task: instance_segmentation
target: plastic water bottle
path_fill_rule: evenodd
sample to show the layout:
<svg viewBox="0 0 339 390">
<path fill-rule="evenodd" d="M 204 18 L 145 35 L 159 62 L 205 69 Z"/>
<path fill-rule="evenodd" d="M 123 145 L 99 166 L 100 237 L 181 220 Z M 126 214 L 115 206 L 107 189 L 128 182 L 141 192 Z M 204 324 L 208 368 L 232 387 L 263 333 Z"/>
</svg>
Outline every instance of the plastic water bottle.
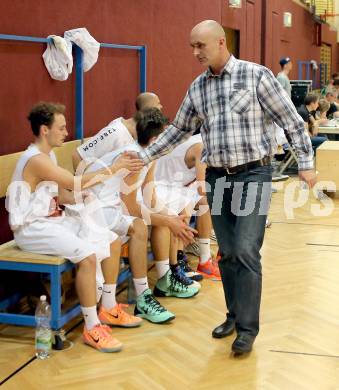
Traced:
<svg viewBox="0 0 339 390">
<path fill-rule="evenodd" d="M 51 315 L 50 306 L 47 301 L 45 295 L 42 295 L 36 309 L 35 316 L 36 324 L 35 343 L 36 355 L 38 359 L 45 359 L 49 358 L 51 349 L 51 344 L 52 334 L 50 325 Z"/>
</svg>

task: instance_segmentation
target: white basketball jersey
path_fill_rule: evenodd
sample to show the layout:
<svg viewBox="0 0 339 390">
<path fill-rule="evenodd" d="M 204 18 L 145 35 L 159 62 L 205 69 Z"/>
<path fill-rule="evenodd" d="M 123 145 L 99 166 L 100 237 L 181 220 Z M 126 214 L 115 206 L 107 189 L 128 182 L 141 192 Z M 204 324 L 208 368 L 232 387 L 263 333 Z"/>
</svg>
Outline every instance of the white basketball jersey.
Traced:
<svg viewBox="0 0 339 390">
<path fill-rule="evenodd" d="M 109 179 L 106 180 L 102 183 L 96 185 L 90 188 L 90 189 L 100 200 L 105 202 L 108 205 L 118 205 L 121 203 L 120 196 L 120 192 L 124 190 L 122 187 L 123 181 L 124 172 L 121 172 L 114 175 Z M 108 153 L 93 163 L 87 168 L 86 172 L 95 172 L 103 168 L 111 166 L 114 162 L 123 152 L 128 151 L 138 152 L 142 149 L 138 143 L 134 142 L 117 150 Z M 139 175 L 138 181 L 134 187 L 139 189 L 144 181 L 151 164 L 143 167 Z M 140 200 L 140 196 L 138 192 L 138 200 Z"/>
<path fill-rule="evenodd" d="M 30 223 L 39 218 L 51 215 L 51 206 L 53 203 L 53 199 L 58 196 L 58 187 L 57 183 L 49 181 L 44 181 L 40 182 L 34 192 L 31 192 L 29 185 L 23 178 L 23 172 L 29 160 L 33 157 L 42 153 L 35 144 L 31 144 L 21 156 L 17 163 L 11 182 L 7 190 L 6 203 L 6 207 L 9 214 L 9 223 L 13 232 L 26 223 Z M 57 165 L 57 161 L 54 152 L 50 151 L 49 156 L 53 162 Z"/>
<path fill-rule="evenodd" d="M 185 159 L 186 154 L 190 147 L 198 143 L 202 143 L 202 139 L 200 134 L 198 134 L 189 138 L 189 139 L 178 146 L 168 154 L 162 157 L 156 162 L 155 175 L 155 179 L 157 183 L 159 183 L 174 186 L 184 186 L 196 179 L 196 172 L 195 167 L 189 169 L 186 164 Z"/>
<path fill-rule="evenodd" d="M 82 159 L 89 158 L 100 158 L 109 153 L 134 142 L 133 138 L 126 126 L 122 122 L 123 118 L 121 117 L 109 123 L 106 127 L 99 131 L 96 135 L 92 137 L 77 148 L 77 150 Z"/>
</svg>

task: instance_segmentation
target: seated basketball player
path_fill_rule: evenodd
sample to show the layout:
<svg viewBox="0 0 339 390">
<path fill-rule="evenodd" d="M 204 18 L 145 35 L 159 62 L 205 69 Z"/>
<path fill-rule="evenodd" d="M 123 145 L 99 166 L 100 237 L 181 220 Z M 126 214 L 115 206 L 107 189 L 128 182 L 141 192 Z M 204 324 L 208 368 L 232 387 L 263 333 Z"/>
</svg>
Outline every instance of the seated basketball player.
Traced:
<svg viewBox="0 0 339 390">
<path fill-rule="evenodd" d="M 186 242 L 192 241 L 194 230 L 184 223 L 184 217 L 179 217 L 164 207 L 151 211 L 151 206 L 157 201 L 152 186 L 154 175 L 154 165 L 150 165 L 142 169 L 140 173 L 131 174 L 126 176 L 117 175 L 102 184 L 94 186 L 90 189 L 102 203 L 107 223 L 113 231 L 117 231 L 115 218 L 118 209 L 122 216 L 127 210 L 130 218 L 142 218 L 153 227 L 157 227 L 159 234 L 155 240 L 162 257 L 155 257 L 159 279 L 154 290 L 154 296 L 172 296 L 182 298 L 188 298 L 198 294 L 198 288 L 194 286 L 189 286 L 180 272 L 176 272 L 174 267 L 170 271 L 169 259 L 170 230 Z M 139 112 L 136 126 L 138 142 L 107 154 L 88 167 L 86 172 L 95 172 L 103 166 L 110 165 L 124 152 L 137 152 L 154 140 L 163 129 L 166 119 L 157 108 L 153 108 Z M 144 287 L 144 293 L 139 290 L 134 314 L 150 320 L 147 306 L 145 296 L 154 306 L 156 302 L 149 289 L 145 272 Z M 153 200 L 152 204 L 144 202 L 145 197 L 142 193 L 147 192 Z M 123 205 L 127 209 L 123 212 Z M 141 256 L 140 252 L 139 261 Z"/>
<path fill-rule="evenodd" d="M 73 165 L 76 170 L 81 162 L 85 165 L 82 161 L 91 161 L 102 158 L 105 154 L 116 151 L 122 147 L 132 144 L 137 138 L 136 128 L 137 114 L 150 108 L 156 108 L 162 111 L 162 106 L 157 95 L 150 92 L 145 92 L 138 95 L 136 99 L 135 106 L 137 111 L 133 117 L 126 119 L 121 117 L 112 121 L 95 135 L 78 147 L 73 154 Z M 132 221 L 130 218 L 123 218 L 119 223 L 120 227 L 116 225 L 117 233 L 126 237 L 126 229 L 128 230 L 129 248 L 129 261 L 134 279 L 134 284 L 138 293 L 140 293 L 139 288 L 145 284 L 141 275 L 145 274 L 147 265 L 146 256 L 144 261 L 140 261 L 140 253 L 146 253 L 147 242 L 144 238 L 147 234 L 146 226 L 139 220 Z M 150 236 L 152 251 L 156 259 L 165 259 L 168 263 L 168 252 L 163 242 L 166 242 L 168 238 L 168 229 L 158 225 L 152 228 Z M 166 317 L 163 311 L 160 317 L 151 315 L 148 319 L 154 321 L 164 320 Z M 80 173 L 83 169 L 80 165 L 79 169 Z M 176 260 L 172 264 L 177 264 Z M 102 288 L 99 283 L 98 288 Z"/>
<path fill-rule="evenodd" d="M 166 206 L 177 213 L 184 213 L 190 217 L 194 208 L 198 208 L 197 219 L 198 241 L 200 252 L 198 272 L 206 278 L 211 278 L 220 279 L 220 273 L 218 267 L 212 260 L 210 245 L 210 236 L 212 227 L 211 218 L 204 189 L 206 165 L 201 162 L 201 155 L 203 147 L 201 136 L 200 134 L 196 134 L 175 148 L 168 154 L 158 159 L 156 163 L 155 174 L 157 196 L 165 201 Z M 179 249 L 178 253 L 171 253 L 178 259 L 179 263 L 185 271 L 187 276 L 199 281 L 198 275 L 190 267 L 184 256 L 182 243 L 179 243 Z"/>
<path fill-rule="evenodd" d="M 82 337 L 85 343 L 103 352 L 113 352 L 121 350 L 122 344 L 112 336 L 110 328 L 102 324 L 101 319 L 110 326 L 115 324 L 112 320 L 121 310 L 110 291 L 111 285 L 115 283 L 118 274 L 121 243 L 117 235 L 107 230 L 101 231 L 100 236 L 91 233 L 90 226 L 84 224 L 84 220 L 76 217 L 66 216 L 59 206 L 61 204 L 74 202 L 74 188 L 84 189 L 88 185 L 104 181 L 123 168 L 135 173 L 141 169 L 140 161 L 125 154 L 108 167 L 94 174 L 87 174 L 75 179 L 71 173 L 57 165 L 56 158 L 52 148 L 61 146 L 68 135 L 64 113 L 65 109 L 63 105 L 42 102 L 33 107 L 28 117 L 36 141 L 22 154 L 17 164 L 7 195 L 7 207 L 15 241 L 21 249 L 30 252 L 64 257 L 77 264 L 76 287 L 85 323 Z M 98 316 L 96 306 L 96 282 L 95 277 L 97 261 L 101 262 L 101 266 L 105 281 L 105 287 Z M 140 319 L 130 315 L 129 326 L 140 326 Z M 85 203 L 90 204 L 92 200 L 83 193 Z"/>
</svg>

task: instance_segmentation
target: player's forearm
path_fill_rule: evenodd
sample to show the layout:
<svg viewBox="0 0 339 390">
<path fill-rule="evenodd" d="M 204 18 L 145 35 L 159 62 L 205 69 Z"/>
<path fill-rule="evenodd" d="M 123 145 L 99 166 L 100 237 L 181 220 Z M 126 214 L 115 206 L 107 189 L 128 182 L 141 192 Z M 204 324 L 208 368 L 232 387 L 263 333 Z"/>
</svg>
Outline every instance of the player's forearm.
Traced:
<svg viewBox="0 0 339 390">
<path fill-rule="evenodd" d="M 103 182 L 111 177 L 116 173 L 116 169 L 113 168 L 115 167 L 110 167 L 110 169 L 104 168 L 92 173 L 86 173 L 81 176 L 79 176 L 81 181 L 81 189 L 84 189 L 89 188 L 99 183 Z M 74 177 L 78 179 L 78 176 Z"/>
<path fill-rule="evenodd" d="M 74 192 L 63 188 L 59 188 L 58 196 L 59 198 L 59 203 L 62 204 L 74 204 L 75 202 Z"/>
<path fill-rule="evenodd" d="M 151 225 L 154 226 L 161 226 L 170 227 L 170 223 L 169 218 L 171 218 L 167 215 L 164 215 L 156 213 L 151 213 L 150 216 Z"/>
<path fill-rule="evenodd" d="M 127 207 L 129 214 L 130 215 L 135 217 L 142 218 L 142 212 L 141 207 L 139 203 L 134 204 L 136 205 L 128 205 Z"/>
<path fill-rule="evenodd" d="M 157 210 L 148 208 L 148 207 L 143 204 L 142 205 L 138 204 L 138 215 L 134 214 L 131 214 L 132 209 L 131 211 L 129 208 L 130 214 L 133 215 L 137 216 L 143 219 L 148 225 L 157 226 L 164 226 L 169 227 L 170 223 L 170 215 L 177 215 L 169 210 L 165 210 L 168 212 L 163 214 L 163 213 L 158 211 L 158 208 Z"/>
</svg>

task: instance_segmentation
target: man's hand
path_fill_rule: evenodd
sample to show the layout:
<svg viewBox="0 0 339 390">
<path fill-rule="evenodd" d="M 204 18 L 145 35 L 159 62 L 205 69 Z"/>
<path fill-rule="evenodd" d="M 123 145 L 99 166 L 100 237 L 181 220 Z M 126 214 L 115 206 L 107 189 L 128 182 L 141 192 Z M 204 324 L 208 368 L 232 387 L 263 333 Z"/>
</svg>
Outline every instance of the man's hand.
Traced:
<svg viewBox="0 0 339 390">
<path fill-rule="evenodd" d="M 143 167 L 144 165 L 141 159 L 138 158 L 133 154 L 129 152 L 124 152 L 115 162 L 111 167 L 113 171 L 114 172 L 118 172 L 123 169 L 127 170 L 132 173 L 136 173 L 140 171 Z"/>
<path fill-rule="evenodd" d="M 96 199 L 95 195 L 88 190 L 83 190 L 81 193 L 82 199 L 84 204 L 85 204 L 89 203 L 95 199 Z"/>
<path fill-rule="evenodd" d="M 194 229 L 192 228 L 184 222 L 185 216 L 183 215 L 181 216 L 170 216 L 169 219 L 169 224 L 168 226 L 172 233 L 177 237 L 183 241 L 184 245 L 186 245 L 193 242 L 194 240 L 194 234 L 195 234 L 199 233 Z"/>
<path fill-rule="evenodd" d="M 316 181 L 316 172 L 312 169 L 313 170 L 309 170 L 299 171 L 299 179 L 304 182 L 311 188 L 315 185 Z"/>
</svg>

